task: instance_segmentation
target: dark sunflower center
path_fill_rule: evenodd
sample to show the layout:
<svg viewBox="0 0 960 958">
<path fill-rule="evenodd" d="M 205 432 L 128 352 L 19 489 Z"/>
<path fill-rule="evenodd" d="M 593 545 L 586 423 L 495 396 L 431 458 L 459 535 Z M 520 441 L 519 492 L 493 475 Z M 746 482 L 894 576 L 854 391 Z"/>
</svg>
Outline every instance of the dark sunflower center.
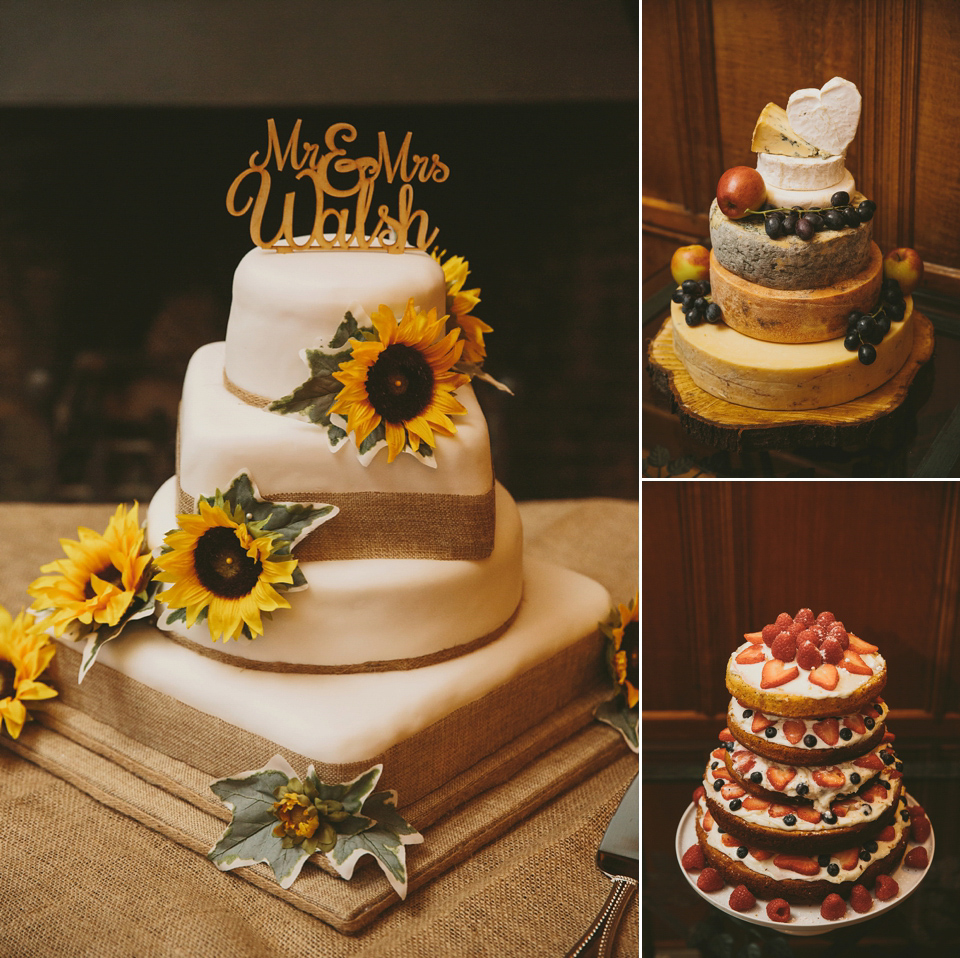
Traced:
<svg viewBox="0 0 960 958">
<path fill-rule="evenodd" d="M 213 594 L 223 598 L 239 598 L 249 594 L 255 586 L 262 571 L 262 563 L 248 556 L 232 528 L 218 526 L 209 529 L 200 536 L 194 551 L 194 566 L 198 580 L 203 587 Z"/>
<path fill-rule="evenodd" d="M 393 423 L 400 423 L 412 420 L 426 410 L 432 400 L 435 382 L 433 372 L 425 357 L 416 349 L 403 343 L 396 343 L 386 347 L 368 372 L 366 384 L 368 397 L 375 411 L 387 421 Z"/>
<path fill-rule="evenodd" d="M 626 652 L 627 662 L 627 679 L 636 689 L 639 684 L 639 622 L 631 621 L 625 626 L 621 645 L 621 649 Z"/>
<path fill-rule="evenodd" d="M 96 573 L 98 578 L 118 587 L 122 584 L 122 574 L 114 565 L 110 564 Z M 91 599 L 95 597 L 95 592 L 89 579 L 84 588 L 84 595 L 87 600 Z"/>
<path fill-rule="evenodd" d="M 15 682 L 16 670 L 13 664 L 7 660 L 0 660 L 0 700 L 14 695 L 15 691 Z"/>
</svg>

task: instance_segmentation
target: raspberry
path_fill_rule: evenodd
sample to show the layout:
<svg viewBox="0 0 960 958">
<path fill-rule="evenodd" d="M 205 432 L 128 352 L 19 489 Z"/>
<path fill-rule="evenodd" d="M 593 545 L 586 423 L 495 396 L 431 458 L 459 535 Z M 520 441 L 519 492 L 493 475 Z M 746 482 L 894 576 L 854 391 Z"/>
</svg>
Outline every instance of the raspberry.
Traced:
<svg viewBox="0 0 960 958">
<path fill-rule="evenodd" d="M 832 635 L 825 639 L 820 649 L 823 659 L 830 664 L 836 665 L 843 661 L 844 655 L 844 651 L 838 639 Z"/>
<path fill-rule="evenodd" d="M 702 870 L 697 880 L 697 887 L 704 892 L 714 892 L 724 887 L 725 883 L 721 875 L 713 868 L 708 866 Z"/>
<path fill-rule="evenodd" d="M 783 662 L 788 662 L 793 660 L 796 654 L 797 648 L 795 637 L 788 632 L 781 632 L 774 641 L 771 646 L 771 650 L 775 658 Z"/>
<path fill-rule="evenodd" d="M 846 914 L 846 904 L 842 898 L 836 893 L 830 893 L 821 904 L 820 913 L 823 918 L 833 921 L 840 919 Z"/>
<path fill-rule="evenodd" d="M 766 909 L 767 916 L 773 921 L 782 923 L 789 922 L 791 917 L 789 903 L 781 897 L 768 902 Z"/>
<path fill-rule="evenodd" d="M 699 871 L 705 867 L 705 858 L 702 849 L 698 844 L 694 844 L 686 851 L 682 857 L 681 862 L 683 868 L 688 871 Z"/>
<path fill-rule="evenodd" d="M 756 906 L 756 899 L 746 886 L 741 884 L 736 887 L 731 894 L 729 901 L 729 905 L 734 911 L 741 912 L 747 911 Z"/>
<path fill-rule="evenodd" d="M 914 842 L 921 843 L 925 842 L 930 835 L 931 831 L 931 826 L 928 818 L 924 816 L 918 816 L 912 820 L 911 827 L 911 836 Z"/>
<path fill-rule="evenodd" d="M 844 650 L 849 647 L 849 636 L 841 622 L 837 621 L 832 624 L 828 630 L 828 638 L 833 637 L 837 639 Z"/>
<path fill-rule="evenodd" d="M 802 631 L 797 637 L 798 647 L 807 642 L 811 643 L 818 649 L 823 637 L 816 629 L 808 628 Z"/>
<path fill-rule="evenodd" d="M 927 851 L 922 846 L 918 846 L 909 851 L 906 855 L 904 859 L 905 864 L 911 868 L 922 869 L 927 867 L 929 862 Z"/>
<path fill-rule="evenodd" d="M 773 641 L 781 630 L 774 624 L 769 624 L 764 626 L 761 632 L 762 640 L 765 645 L 770 646 Z"/>
<path fill-rule="evenodd" d="M 889 900 L 899 894 L 899 886 L 897 882 L 888 875 L 882 874 L 877 877 L 874 889 L 874 893 L 877 899 L 883 901 Z"/>
<path fill-rule="evenodd" d="M 851 890 L 850 897 L 850 904 L 856 913 L 863 914 L 869 911 L 872 907 L 873 902 L 869 891 L 861 884 L 855 884 Z"/>
<path fill-rule="evenodd" d="M 788 627 L 785 631 L 787 632 L 795 637 L 799 636 L 804 630 L 804 626 L 800 623 L 794 621 L 792 625 Z"/>
<path fill-rule="evenodd" d="M 814 643 L 808 641 L 801 644 L 798 649 L 796 655 L 796 660 L 798 665 L 806 670 L 812 670 L 818 667 L 822 664 L 822 656 L 820 651 Z"/>
<path fill-rule="evenodd" d="M 802 624 L 805 628 L 809 628 L 815 621 L 815 617 L 811 609 L 807 608 L 801 608 L 794 617 L 794 621 Z"/>
<path fill-rule="evenodd" d="M 828 630 L 831 624 L 836 621 L 834 614 L 828 611 L 823 611 L 816 617 L 816 624 L 817 624 Z"/>
<path fill-rule="evenodd" d="M 775 624 L 780 631 L 784 631 L 792 625 L 794 620 L 788 613 L 783 612 L 778 615 Z"/>
</svg>

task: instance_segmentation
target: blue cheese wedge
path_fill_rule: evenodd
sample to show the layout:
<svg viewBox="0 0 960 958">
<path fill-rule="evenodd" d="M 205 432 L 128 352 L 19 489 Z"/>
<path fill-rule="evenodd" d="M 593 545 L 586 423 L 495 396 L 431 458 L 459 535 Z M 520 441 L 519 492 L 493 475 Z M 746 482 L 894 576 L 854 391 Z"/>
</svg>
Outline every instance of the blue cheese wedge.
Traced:
<svg viewBox="0 0 960 958">
<path fill-rule="evenodd" d="M 794 131 L 784 109 L 773 102 L 767 104 L 759 117 L 753 133 L 751 148 L 755 153 L 770 153 L 783 156 L 800 157 L 828 156 Z"/>
</svg>

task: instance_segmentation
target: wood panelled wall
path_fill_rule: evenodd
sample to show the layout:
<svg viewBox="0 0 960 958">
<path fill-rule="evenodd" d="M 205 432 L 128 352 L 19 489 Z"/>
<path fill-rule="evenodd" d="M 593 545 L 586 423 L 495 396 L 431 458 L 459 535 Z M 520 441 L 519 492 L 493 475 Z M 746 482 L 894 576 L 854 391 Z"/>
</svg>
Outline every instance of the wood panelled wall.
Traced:
<svg viewBox="0 0 960 958">
<path fill-rule="evenodd" d="M 700 482 L 696 483 L 644 482 L 643 487 L 642 705 L 644 750 L 648 754 L 703 745 L 704 735 L 715 734 L 729 701 L 724 682 L 726 660 L 745 632 L 759 629 L 783 611 L 793 614 L 801 607 L 831 611 L 854 632 L 879 646 L 888 663 L 888 682 L 884 696 L 892 710 L 891 723 L 899 736 L 960 745 L 960 484 L 948 482 Z"/>
<path fill-rule="evenodd" d="M 677 245 L 704 241 L 708 236 L 706 217 L 720 174 L 729 167 L 756 164 L 750 145 L 754 123 L 768 101 L 784 106 L 794 89 L 821 85 L 836 74 L 855 82 L 863 97 L 861 122 L 846 162 L 860 189 L 879 204 L 873 234 L 882 251 L 908 245 L 918 250 L 926 265 L 926 285 L 960 296 L 960 3 L 953 0 L 682 0 L 643 0 L 643 203 L 644 277 L 667 263 Z"/>
</svg>

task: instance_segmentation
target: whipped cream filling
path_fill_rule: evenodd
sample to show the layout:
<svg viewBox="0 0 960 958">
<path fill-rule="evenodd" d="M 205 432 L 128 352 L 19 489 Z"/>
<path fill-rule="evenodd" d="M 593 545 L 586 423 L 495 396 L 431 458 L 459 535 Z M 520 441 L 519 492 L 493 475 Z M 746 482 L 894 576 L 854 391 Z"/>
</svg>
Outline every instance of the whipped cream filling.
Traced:
<svg viewBox="0 0 960 958">
<path fill-rule="evenodd" d="M 880 744 L 864 755 L 850 761 L 822 766 L 798 766 L 770 761 L 742 747 L 733 751 L 731 758 L 733 768 L 746 780 L 758 772 L 762 780 L 753 783 L 782 795 L 805 799 L 812 802 L 814 808 L 822 814 L 829 812 L 831 803 L 839 797 L 856 792 L 874 778 L 887 771 L 888 767 L 895 771 L 896 756 L 889 745 Z M 873 754 L 885 766 L 881 769 L 870 769 L 854 764 Z M 786 777 L 792 775 L 788 783 L 781 789 L 777 789 L 774 782 L 778 773 Z M 835 779 L 841 775 L 844 781 L 835 785 L 822 784 L 824 778 Z M 891 759 L 886 763 L 881 752 Z M 769 773 L 773 769 L 773 778 Z"/>
<path fill-rule="evenodd" d="M 837 686 L 830 691 L 810 681 L 810 671 L 798 666 L 795 660 L 789 663 L 785 663 L 787 667 L 796 666 L 799 670 L 798 676 L 783 684 L 763 691 L 801 696 L 808 699 L 837 698 L 852 694 L 877 675 L 885 667 L 885 661 L 879 652 L 860 655 L 862 659 L 871 670 L 872 675 L 860 675 L 838 666 L 839 680 Z M 759 645 L 765 652 L 765 657 L 763 661 L 755 663 L 738 663 L 735 658 L 746 649 L 757 647 L 754 643 L 745 642 L 732 653 L 728 662 L 728 671 L 757 690 L 761 690 L 762 671 L 765 664 L 774 658 L 770 647 L 763 644 Z"/>
<path fill-rule="evenodd" d="M 836 876 L 830 875 L 826 866 L 822 866 L 818 874 L 809 877 L 776 865 L 774 861 L 778 853 L 772 853 L 770 857 L 764 860 L 757 860 L 749 853 L 741 860 L 736 854 L 736 848 L 724 845 L 718 826 L 714 823 L 710 829 L 705 831 L 707 843 L 726 857 L 747 867 L 752 871 L 775 880 L 786 880 L 790 879 L 806 881 L 824 880 L 836 884 L 855 880 L 861 876 L 875 858 L 888 855 L 900 840 L 909 823 L 904 821 L 900 812 L 906 808 L 906 803 L 901 796 L 900 806 L 892 824 L 895 831 L 895 837 L 889 841 L 877 841 L 877 851 L 871 854 L 869 862 L 858 858 L 856 865 L 850 871 L 841 867 Z M 707 810 L 705 799 L 701 797 L 698 801 L 698 822 L 702 823 L 703 817 Z M 817 855 L 809 856 L 799 856 L 817 859 Z M 831 862 L 837 857 L 833 854 Z"/>
<path fill-rule="evenodd" d="M 888 810 L 897 794 L 896 784 L 901 774 L 891 769 L 885 796 L 869 801 L 855 795 L 842 800 L 840 810 L 846 814 L 837 814 L 837 822 L 829 823 L 822 819 L 817 822 L 809 822 L 797 815 L 795 807 L 790 807 L 786 814 L 792 814 L 795 820 L 791 826 L 785 822 L 784 816 L 770 815 L 770 809 L 782 810 L 786 805 L 770 802 L 763 808 L 751 809 L 744 806 L 743 802 L 753 797 L 748 793 L 738 799 L 726 799 L 716 783 L 739 785 L 730 775 L 722 761 L 712 758 L 705 771 L 703 783 L 706 792 L 714 796 L 715 801 L 723 804 L 729 812 L 744 822 L 759 826 L 793 832 L 818 833 L 852 826 L 868 821 L 875 821 Z M 739 800 L 741 804 L 736 808 L 730 809 L 730 802 Z M 710 767 L 717 762 L 717 768 Z M 766 802 L 766 798 L 756 800 Z"/>
<path fill-rule="evenodd" d="M 820 718 L 804 719 L 777 716 L 742 705 L 732 696 L 728 710 L 728 726 L 747 735 L 763 738 L 772 743 L 786 746 L 790 748 L 808 750 L 815 764 L 818 751 L 830 751 L 836 748 L 854 745 L 873 735 L 877 725 L 885 721 L 888 709 L 884 701 L 878 698 L 869 706 L 845 718 L 854 719 L 857 715 L 864 724 L 865 732 L 859 733 L 844 722 L 844 716 L 838 716 L 841 728 L 849 728 L 850 737 L 841 739 L 834 745 L 829 745 L 820 739 L 813 727 Z M 794 723 L 803 723 L 804 730 L 799 740 L 795 743 L 789 740 L 784 732 L 785 722 L 793 723 L 790 728 L 799 727 Z M 757 714 L 773 724 L 767 727 L 775 730 L 771 735 L 765 728 L 758 732 L 752 732 L 752 725 Z M 814 735 L 817 743 L 812 747 L 803 742 L 807 735 Z"/>
</svg>

